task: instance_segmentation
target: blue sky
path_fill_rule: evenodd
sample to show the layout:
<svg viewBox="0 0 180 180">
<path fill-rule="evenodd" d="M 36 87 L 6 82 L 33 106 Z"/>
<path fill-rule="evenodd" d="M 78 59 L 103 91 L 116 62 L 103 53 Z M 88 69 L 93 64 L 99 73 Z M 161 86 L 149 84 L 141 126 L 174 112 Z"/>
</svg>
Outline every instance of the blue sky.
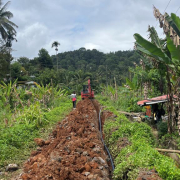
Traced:
<svg viewBox="0 0 180 180">
<path fill-rule="evenodd" d="M 47 49 L 50 55 L 55 54 L 55 50 L 51 48 L 52 43 L 56 41 L 60 42 L 59 52 L 72 51 L 84 47 L 87 49 L 93 49 L 93 48 L 106 53 L 121 50 L 133 50 L 134 42 L 133 34 L 138 33 L 147 39 L 147 31 L 148 25 L 155 26 L 159 34 L 163 37 L 162 29 L 158 28 L 157 22 L 153 15 L 153 5 L 155 5 L 162 14 L 167 6 L 166 13 L 175 13 L 178 9 L 177 15 L 180 16 L 180 12 L 179 8 L 180 4 L 179 0 L 125 0 L 50 0 L 11 0 L 11 3 L 8 8 L 14 15 L 12 19 L 19 27 L 17 30 L 17 38 L 18 42 L 13 42 L 13 47 L 14 51 L 12 53 L 15 58 L 24 56 L 30 58 L 37 57 L 40 49 L 43 48 Z M 3 0 L 4 3 L 8 1 Z"/>
</svg>

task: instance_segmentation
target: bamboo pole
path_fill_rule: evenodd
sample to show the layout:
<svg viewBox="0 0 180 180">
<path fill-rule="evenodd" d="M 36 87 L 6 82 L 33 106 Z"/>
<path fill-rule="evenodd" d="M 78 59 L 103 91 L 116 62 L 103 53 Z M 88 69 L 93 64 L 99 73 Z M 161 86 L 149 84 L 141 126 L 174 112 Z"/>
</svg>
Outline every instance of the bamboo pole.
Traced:
<svg viewBox="0 0 180 180">
<path fill-rule="evenodd" d="M 167 149 L 163 149 L 155 148 L 156 150 L 162 152 L 175 153 L 179 153 L 180 155 L 180 150 L 175 150 Z"/>
</svg>

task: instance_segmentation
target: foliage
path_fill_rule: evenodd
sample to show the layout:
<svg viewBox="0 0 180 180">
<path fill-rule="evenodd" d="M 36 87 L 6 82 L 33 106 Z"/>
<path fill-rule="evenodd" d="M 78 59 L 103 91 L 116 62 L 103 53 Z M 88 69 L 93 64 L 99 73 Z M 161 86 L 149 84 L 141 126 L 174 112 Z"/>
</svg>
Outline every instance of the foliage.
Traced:
<svg viewBox="0 0 180 180">
<path fill-rule="evenodd" d="M 90 77 L 92 84 L 94 90 L 101 91 L 100 85 L 108 85 L 113 86 L 115 77 L 117 85 L 121 85 L 129 75 L 128 68 L 130 67 L 134 67 L 134 62 L 138 63 L 139 59 L 139 55 L 133 51 L 119 51 L 112 53 L 105 54 L 96 50 L 96 49 L 91 50 L 87 50 L 84 48 L 80 48 L 79 50 L 71 51 L 57 54 L 50 57 L 48 52 L 44 49 L 40 49 L 38 56 L 33 59 L 29 59 L 25 57 L 19 57 L 18 62 L 24 69 L 21 68 L 22 73 L 18 77 L 13 74 L 12 77 L 13 81 L 16 77 L 20 80 L 32 80 L 38 82 L 39 84 L 43 83 L 45 85 L 51 82 L 51 78 L 54 85 L 61 85 L 64 87 L 78 91 L 77 94 L 82 90 L 82 85 L 85 81 L 86 77 Z M 13 63 L 11 66 L 14 67 Z"/>
<path fill-rule="evenodd" d="M 123 179 L 124 177 L 128 177 L 128 179 L 136 179 L 138 174 L 139 170 L 143 168 L 148 169 L 156 169 L 158 173 L 163 179 L 167 179 L 176 180 L 180 175 L 180 170 L 176 166 L 174 161 L 168 157 L 164 156 L 154 149 L 155 141 L 150 128 L 147 124 L 143 123 L 131 122 L 123 115 L 118 115 L 115 121 L 110 119 L 105 121 L 104 132 L 106 136 L 106 143 L 107 143 L 115 161 L 115 169 L 113 175 L 114 179 Z M 125 146 L 118 146 L 118 140 L 123 138 L 128 139 L 129 143 Z M 109 104 L 106 104 L 108 109 Z M 116 114 L 118 114 L 117 112 L 116 110 Z"/>
<path fill-rule="evenodd" d="M 102 104 L 112 106 L 110 107 L 114 106 L 116 110 L 118 110 L 130 112 L 137 112 L 142 111 L 142 108 L 137 105 L 137 101 L 141 99 L 141 97 L 140 95 L 136 96 L 134 96 L 134 94 L 131 90 L 126 87 L 118 87 L 117 90 L 117 97 L 115 97 L 115 93 L 116 91 L 114 87 L 110 86 L 106 87 L 104 86 L 102 89 L 102 94 L 98 96 L 99 99 Z"/>
<path fill-rule="evenodd" d="M 167 122 L 164 122 L 160 121 L 160 123 L 159 121 L 157 125 L 158 133 L 159 138 L 160 138 L 166 134 L 168 133 L 168 129 Z"/>
<path fill-rule="evenodd" d="M 11 33 L 16 34 L 16 32 L 15 28 L 19 27 L 16 24 L 9 20 L 9 19 L 13 17 L 13 13 L 9 11 L 7 11 L 7 6 L 9 5 L 10 1 L 9 1 L 4 5 L 2 5 L 2 0 L 0 0 L 0 33 L 2 37 L 2 39 L 6 40 L 8 37 L 8 30 Z"/>
<path fill-rule="evenodd" d="M 53 126 L 56 122 L 61 120 L 69 111 L 71 107 L 71 102 L 69 98 L 67 98 L 65 90 L 61 89 L 57 86 L 53 87 L 49 85 L 45 86 L 41 86 L 37 84 L 38 88 L 34 88 L 27 90 L 21 89 L 16 89 L 16 83 L 10 83 L 8 84 L 2 83 L 0 90 L 0 108 L 1 106 L 0 114 L 0 151 L 0 166 L 4 166 L 5 164 L 13 161 L 20 157 L 24 159 L 27 153 L 28 149 L 34 147 L 33 143 L 33 139 L 36 137 L 41 136 L 41 129 L 45 127 L 49 127 Z"/>
</svg>

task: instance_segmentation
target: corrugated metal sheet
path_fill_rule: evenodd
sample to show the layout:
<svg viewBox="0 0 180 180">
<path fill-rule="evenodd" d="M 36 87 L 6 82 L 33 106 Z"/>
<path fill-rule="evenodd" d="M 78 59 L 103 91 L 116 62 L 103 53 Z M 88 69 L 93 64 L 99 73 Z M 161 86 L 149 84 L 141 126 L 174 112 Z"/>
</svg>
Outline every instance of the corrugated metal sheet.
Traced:
<svg viewBox="0 0 180 180">
<path fill-rule="evenodd" d="M 168 100 L 169 96 L 165 95 L 161 96 L 160 96 L 152 98 L 151 99 L 138 101 L 137 104 L 140 106 L 144 106 L 148 105 L 161 103 L 169 101 Z M 175 99 L 179 98 L 178 97 L 174 95 L 173 98 Z"/>
</svg>

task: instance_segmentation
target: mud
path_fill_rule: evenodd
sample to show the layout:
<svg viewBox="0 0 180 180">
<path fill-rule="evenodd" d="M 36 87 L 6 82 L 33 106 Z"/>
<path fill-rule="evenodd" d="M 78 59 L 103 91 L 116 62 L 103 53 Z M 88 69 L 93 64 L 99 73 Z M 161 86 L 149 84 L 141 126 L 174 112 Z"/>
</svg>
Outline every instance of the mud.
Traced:
<svg viewBox="0 0 180 180">
<path fill-rule="evenodd" d="M 70 113 L 63 121 L 58 124 L 56 128 L 53 132 L 49 140 L 45 141 L 41 139 L 36 138 L 35 141 L 39 146 L 36 151 L 33 151 L 30 158 L 28 160 L 24 165 L 24 173 L 20 177 L 20 179 L 27 180 L 46 180 L 50 179 L 55 180 L 84 180 L 88 179 L 101 180 L 110 180 L 110 168 L 108 165 L 108 158 L 104 150 L 104 148 L 100 138 L 100 133 L 98 129 L 98 116 L 97 111 L 99 111 L 99 105 L 97 101 L 93 100 L 86 99 L 77 103 L 77 108 Z"/>
</svg>

